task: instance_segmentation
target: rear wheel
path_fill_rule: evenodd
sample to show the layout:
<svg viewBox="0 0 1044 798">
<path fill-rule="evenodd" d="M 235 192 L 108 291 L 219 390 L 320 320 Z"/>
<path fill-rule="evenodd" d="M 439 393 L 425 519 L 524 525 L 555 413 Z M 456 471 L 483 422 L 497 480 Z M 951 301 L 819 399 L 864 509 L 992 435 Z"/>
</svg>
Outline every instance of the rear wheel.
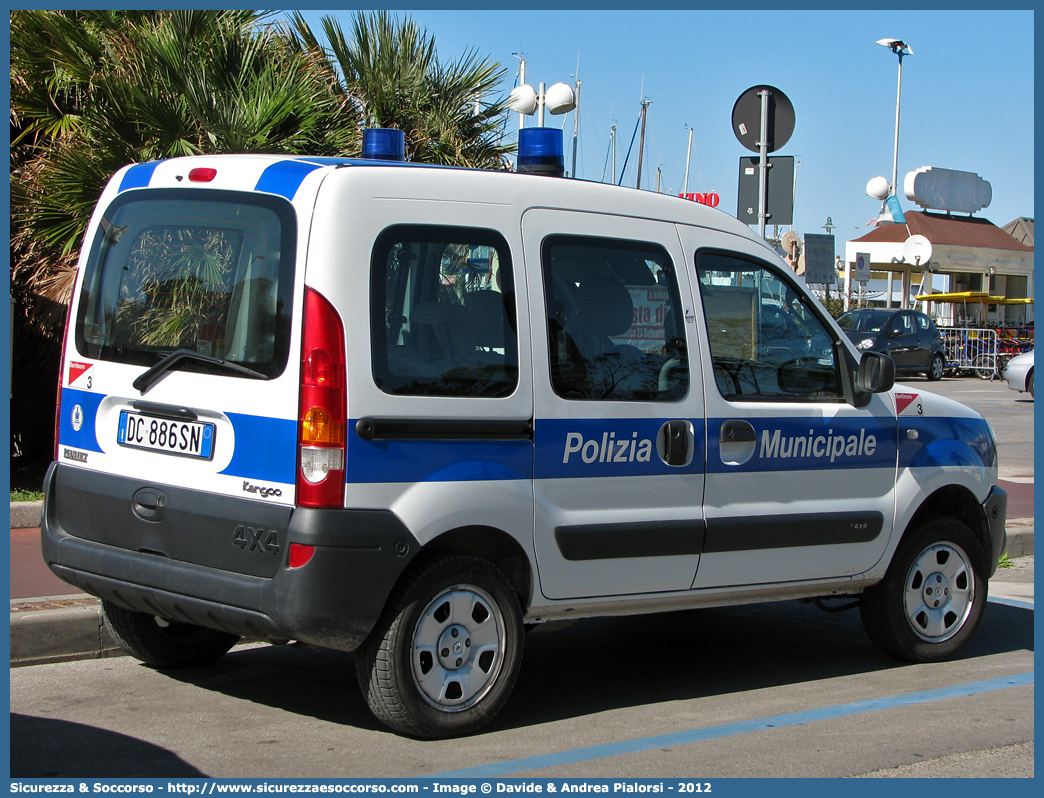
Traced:
<svg viewBox="0 0 1044 798">
<path fill-rule="evenodd" d="M 987 597 L 986 559 L 978 542 L 966 525 L 952 518 L 937 516 L 925 521 L 902 541 L 882 581 L 864 592 L 860 607 L 861 617 L 867 634 L 879 649 L 900 659 L 917 662 L 931 662 L 953 658 L 970 639 L 981 621 Z"/>
<path fill-rule="evenodd" d="M 189 624 L 184 624 L 165 620 L 150 614 L 126 609 L 109 601 L 102 601 L 105 626 L 115 641 L 132 656 L 152 666 L 159 668 L 178 668 L 203 666 L 211 663 L 228 652 L 239 639 L 236 635 Z"/>
<path fill-rule="evenodd" d="M 929 381 L 937 381 L 942 379 L 945 367 L 945 362 L 943 356 L 936 353 L 931 359 L 926 376 Z"/>
<path fill-rule="evenodd" d="M 370 707 L 378 719 L 397 732 L 423 738 L 447 738 L 472 733 L 490 721 L 506 702 L 519 673 L 523 644 L 523 628 L 520 604 L 507 578 L 491 563 L 470 555 L 446 554 L 410 570 L 393 594 L 377 626 L 357 653 L 357 679 Z"/>
<path fill-rule="evenodd" d="M 1034 389 L 1034 376 L 1031 371 L 1027 379 L 1027 391 L 1031 393 L 1031 397 L 1035 400 Z"/>
</svg>

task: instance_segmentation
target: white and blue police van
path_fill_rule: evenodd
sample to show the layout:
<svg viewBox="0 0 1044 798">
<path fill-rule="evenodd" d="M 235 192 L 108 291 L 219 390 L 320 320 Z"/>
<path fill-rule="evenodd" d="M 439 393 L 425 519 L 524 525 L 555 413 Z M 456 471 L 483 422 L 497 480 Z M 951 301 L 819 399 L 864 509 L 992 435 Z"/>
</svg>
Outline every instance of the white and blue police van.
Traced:
<svg viewBox="0 0 1044 798">
<path fill-rule="evenodd" d="M 201 667 L 226 653 L 241 637 L 356 652 L 358 682 L 375 716 L 399 733 L 436 739 L 474 732 L 500 711 L 517 680 L 526 629 L 575 619 L 795 599 L 857 599 L 868 637 L 887 654 L 919 663 L 954 657 L 982 620 L 989 578 L 1005 545 L 1006 493 L 997 487 L 997 445 L 987 421 L 959 403 L 895 382 L 888 356 L 858 351 L 786 265 L 742 223 L 715 209 L 660 194 L 561 178 L 561 132 L 535 128 L 523 135 L 519 174 L 403 163 L 397 131 L 369 133 L 362 159 L 242 155 L 197 156 L 126 166 L 105 187 L 86 233 L 64 343 L 54 461 L 46 477 L 42 552 L 54 574 L 103 601 L 106 626 L 125 651 L 156 668 Z"/>
</svg>

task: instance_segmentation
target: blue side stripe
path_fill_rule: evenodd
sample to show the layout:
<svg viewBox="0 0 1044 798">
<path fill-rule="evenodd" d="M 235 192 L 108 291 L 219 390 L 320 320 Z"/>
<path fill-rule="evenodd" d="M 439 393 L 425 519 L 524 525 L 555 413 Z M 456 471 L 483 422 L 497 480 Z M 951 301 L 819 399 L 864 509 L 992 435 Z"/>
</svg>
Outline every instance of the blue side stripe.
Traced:
<svg viewBox="0 0 1044 798">
<path fill-rule="evenodd" d="M 707 467 L 709 473 L 733 473 L 787 471 L 859 469 L 894 469 L 897 456 L 895 419 L 891 417 L 838 417 L 817 418 L 811 417 L 745 417 L 755 429 L 754 455 L 742 465 L 725 465 L 721 455 L 720 430 L 726 418 L 708 418 Z"/>
<path fill-rule="evenodd" d="M 273 164 L 265 169 L 255 186 L 255 190 L 281 195 L 291 201 L 306 176 L 315 169 L 321 168 L 320 164 L 297 160 L 285 160 Z"/>
<path fill-rule="evenodd" d="M 992 445 L 986 422 L 980 419 L 943 417 L 911 418 L 905 416 L 900 418 L 901 427 L 918 431 L 917 440 L 901 439 L 899 445 L 899 464 L 901 468 L 924 468 L 948 466 L 989 467 L 996 465 L 996 451 Z"/>
<path fill-rule="evenodd" d="M 120 185 L 119 192 L 130 189 L 148 187 L 156 167 L 163 161 L 154 161 L 146 163 L 134 165 L 125 173 Z"/>
<path fill-rule="evenodd" d="M 354 422 L 349 422 L 346 482 L 351 483 L 415 482 L 528 480 L 533 478 L 532 444 L 527 441 L 364 441 L 355 433 Z"/>
<path fill-rule="evenodd" d="M 294 483 L 296 479 L 297 457 L 297 426 L 294 420 L 240 414 L 228 412 L 227 415 L 234 428 L 236 444 L 232 459 L 228 466 L 219 473 L 264 482 Z M 219 438 L 217 446 L 222 446 Z"/>
<path fill-rule="evenodd" d="M 443 778 L 497 777 L 643 751 L 698 742 L 757 731 L 861 714 L 878 710 L 914 705 L 952 698 L 969 696 L 1012 687 L 1034 684 L 1034 671 L 984 681 L 797 712 L 700 729 L 622 741 L 618 742 L 479 766 L 455 771 L 431 774 Z"/>
</svg>

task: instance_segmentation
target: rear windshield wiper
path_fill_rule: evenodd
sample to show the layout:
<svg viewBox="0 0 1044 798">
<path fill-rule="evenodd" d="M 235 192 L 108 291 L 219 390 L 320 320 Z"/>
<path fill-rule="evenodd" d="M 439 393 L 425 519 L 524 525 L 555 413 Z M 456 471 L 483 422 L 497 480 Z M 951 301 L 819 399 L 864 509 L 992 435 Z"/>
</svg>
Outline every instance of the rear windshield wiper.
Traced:
<svg viewBox="0 0 1044 798">
<path fill-rule="evenodd" d="M 132 385 L 143 395 L 156 383 L 179 361 L 183 359 L 192 359 L 219 366 L 223 368 L 255 378 L 267 380 L 271 379 L 266 375 L 241 365 L 189 349 L 179 349 L 169 354 L 133 381 Z"/>
</svg>

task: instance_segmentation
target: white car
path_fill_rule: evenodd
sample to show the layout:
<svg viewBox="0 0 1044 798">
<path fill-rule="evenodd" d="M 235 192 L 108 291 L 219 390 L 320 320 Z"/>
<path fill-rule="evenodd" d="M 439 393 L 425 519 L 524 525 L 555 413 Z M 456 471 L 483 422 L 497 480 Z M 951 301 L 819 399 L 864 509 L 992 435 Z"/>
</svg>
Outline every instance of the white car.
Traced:
<svg viewBox="0 0 1044 798">
<path fill-rule="evenodd" d="M 1014 357 L 1005 365 L 1001 372 L 1002 378 L 1007 382 L 1010 389 L 1022 392 L 1028 392 L 1034 397 L 1034 354 L 1032 350 Z"/>
</svg>

